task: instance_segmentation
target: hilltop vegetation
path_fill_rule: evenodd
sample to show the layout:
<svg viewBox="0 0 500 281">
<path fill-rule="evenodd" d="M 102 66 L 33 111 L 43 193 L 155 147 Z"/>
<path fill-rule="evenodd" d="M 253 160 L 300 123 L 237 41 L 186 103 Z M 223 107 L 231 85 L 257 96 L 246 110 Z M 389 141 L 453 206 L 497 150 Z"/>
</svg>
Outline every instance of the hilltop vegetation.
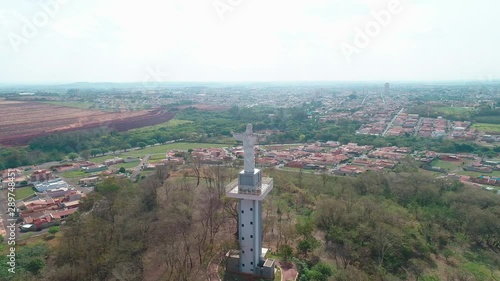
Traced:
<svg viewBox="0 0 500 281">
<path fill-rule="evenodd" d="M 299 280 L 478 280 L 499 280 L 500 274 L 500 197 L 490 192 L 466 187 L 457 182 L 440 180 L 414 173 L 369 173 L 353 178 L 270 170 L 266 172 L 275 179 L 275 188 L 264 204 L 264 247 L 270 247 L 277 258 L 295 263 L 301 274 Z M 205 280 L 212 261 L 218 262 L 228 249 L 237 248 L 235 232 L 237 223 L 236 201 L 225 199 L 223 186 L 230 178 L 234 178 L 237 169 L 210 166 L 202 168 L 205 180 L 197 187 L 190 169 L 179 171 L 160 169 L 139 186 L 135 186 L 126 181 L 111 179 L 100 184 L 92 195 L 85 200 L 80 210 L 61 229 L 63 235 L 44 261 L 38 273 L 29 271 L 17 276 L 26 280 L 112 280 L 119 278 L 127 280 Z"/>
</svg>

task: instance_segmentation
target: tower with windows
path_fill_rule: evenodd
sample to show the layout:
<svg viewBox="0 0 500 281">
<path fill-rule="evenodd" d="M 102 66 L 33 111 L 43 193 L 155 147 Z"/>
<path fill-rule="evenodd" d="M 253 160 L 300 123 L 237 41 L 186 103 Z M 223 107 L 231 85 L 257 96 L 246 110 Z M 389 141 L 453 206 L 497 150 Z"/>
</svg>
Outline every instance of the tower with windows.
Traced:
<svg viewBox="0 0 500 281">
<path fill-rule="evenodd" d="M 228 271 L 239 273 L 259 276 L 265 278 L 274 278 L 274 260 L 263 258 L 267 250 L 262 248 L 262 202 L 268 194 L 273 189 L 273 178 L 263 177 L 261 170 L 255 168 L 255 158 L 254 149 L 260 135 L 253 133 L 252 125 L 248 124 L 244 133 L 232 133 L 235 139 L 243 142 L 244 162 L 244 168 L 239 174 L 237 179 L 228 185 L 226 197 L 239 199 L 238 222 L 238 237 L 240 248 L 238 251 L 230 251 L 228 254 Z"/>
</svg>

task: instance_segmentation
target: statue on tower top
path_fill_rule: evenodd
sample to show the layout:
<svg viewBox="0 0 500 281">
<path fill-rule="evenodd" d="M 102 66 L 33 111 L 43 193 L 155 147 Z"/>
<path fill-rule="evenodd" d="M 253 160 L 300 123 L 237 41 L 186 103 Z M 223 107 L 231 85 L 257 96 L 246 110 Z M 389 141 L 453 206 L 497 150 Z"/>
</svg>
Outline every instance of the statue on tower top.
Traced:
<svg viewBox="0 0 500 281">
<path fill-rule="evenodd" d="M 244 161 L 244 169 L 245 173 L 249 173 L 253 174 L 255 167 L 255 160 L 254 149 L 255 145 L 259 139 L 259 134 L 253 133 L 253 128 L 252 124 L 247 124 L 245 133 L 237 133 L 231 132 L 234 138 L 239 141 L 243 141 Z"/>
</svg>

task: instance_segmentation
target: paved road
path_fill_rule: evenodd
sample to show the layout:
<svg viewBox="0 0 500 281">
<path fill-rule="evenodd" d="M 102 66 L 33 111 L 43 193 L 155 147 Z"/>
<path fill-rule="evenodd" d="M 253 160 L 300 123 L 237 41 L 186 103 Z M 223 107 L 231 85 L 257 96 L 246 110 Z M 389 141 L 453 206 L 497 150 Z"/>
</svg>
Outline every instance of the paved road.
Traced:
<svg viewBox="0 0 500 281">
<path fill-rule="evenodd" d="M 134 168 L 133 169 L 131 176 L 131 180 L 135 179 L 139 174 L 142 170 L 142 167 L 146 164 L 149 159 L 151 155 L 147 155 L 143 157 L 139 164 L 139 165 Z"/>
<path fill-rule="evenodd" d="M 8 189 L 2 189 L 4 190 L 0 190 L 0 236 L 1 234 L 4 238 L 9 235 L 10 235 L 10 231 L 8 234 L 6 227 L 11 223 L 16 221 L 17 219 L 11 218 L 7 212 L 8 210 Z M 15 232 L 16 230 L 16 241 L 19 237 L 19 231 L 16 224 Z M 8 243 L 6 239 L 4 239 L 4 243 Z"/>
<path fill-rule="evenodd" d="M 419 117 L 419 119 L 417 125 L 415 129 L 414 136 L 418 136 L 419 131 L 422 123 L 422 117 Z"/>
<path fill-rule="evenodd" d="M 7 222 L 8 216 L 6 213 L 7 211 L 7 194 L 8 190 L 6 189 L 2 190 L 0 190 L 0 236 L 1 234 L 4 238 L 6 235 L 6 231 L 4 223 L 4 221 Z M 4 242 L 6 241 L 5 239 Z"/>
<path fill-rule="evenodd" d="M 390 128 L 391 128 L 393 123 L 398 116 L 399 116 L 399 114 L 403 112 L 404 108 L 402 108 L 394 117 L 391 121 L 387 126 L 383 133 L 382 132 L 382 136 L 386 136 L 385 135 Z"/>
</svg>

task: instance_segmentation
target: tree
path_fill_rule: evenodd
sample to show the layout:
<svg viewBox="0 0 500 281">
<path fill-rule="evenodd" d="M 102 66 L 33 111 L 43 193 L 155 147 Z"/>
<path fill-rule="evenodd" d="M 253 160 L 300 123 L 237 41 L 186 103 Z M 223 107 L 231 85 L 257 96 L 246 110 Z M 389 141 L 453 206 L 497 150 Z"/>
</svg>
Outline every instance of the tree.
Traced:
<svg viewBox="0 0 500 281">
<path fill-rule="evenodd" d="M 68 158 L 72 161 L 73 161 L 79 157 L 79 154 L 75 153 L 70 153 L 69 155 L 68 153 Z"/>
<path fill-rule="evenodd" d="M 59 226 L 53 226 L 49 228 L 48 232 L 53 235 L 55 235 L 58 231 L 59 233 Z"/>
<path fill-rule="evenodd" d="M 332 267 L 324 263 L 319 263 L 315 265 L 312 268 L 306 272 L 306 274 L 309 278 L 309 280 L 320 281 L 326 281 L 332 274 L 333 276 L 333 271 Z"/>
<path fill-rule="evenodd" d="M 124 167 L 120 167 L 118 171 L 120 173 L 125 174 L 126 173 L 126 169 Z"/>
<path fill-rule="evenodd" d="M 144 142 L 138 142 L 137 145 L 138 146 L 142 149 L 143 149 L 148 145 Z"/>
<path fill-rule="evenodd" d="M 44 267 L 44 264 L 42 260 L 38 258 L 37 258 L 30 261 L 25 265 L 25 269 L 35 275 L 39 274 L 40 270 Z"/>
<path fill-rule="evenodd" d="M 281 257 L 282 257 L 284 262 L 288 262 L 292 256 L 293 255 L 293 251 L 292 247 L 291 247 L 287 245 L 283 245 L 279 248 L 278 253 Z"/>
<path fill-rule="evenodd" d="M 94 157 L 102 153 L 101 149 L 95 148 L 90 150 L 90 154 Z"/>
<path fill-rule="evenodd" d="M 328 173 L 328 169 L 326 168 L 322 170 L 321 174 L 321 178 L 323 183 L 323 188 L 325 192 L 326 184 L 330 181 L 331 177 Z"/>
<path fill-rule="evenodd" d="M 108 148 L 110 149 L 109 150 L 114 154 L 118 149 L 118 147 L 116 146 L 112 146 Z"/>
<path fill-rule="evenodd" d="M 313 237 L 311 236 L 299 241 L 299 242 L 297 246 L 297 251 L 305 257 L 308 257 L 309 253 L 313 251 L 315 249 L 320 246 L 320 242 Z"/>
<path fill-rule="evenodd" d="M 443 253 L 444 258 L 445 256 L 446 261 L 448 261 L 449 257 L 453 255 L 453 252 L 448 248 L 444 250 Z"/>
<path fill-rule="evenodd" d="M 83 150 L 81 153 L 81 157 L 85 159 L 88 159 L 91 155 L 91 154 L 90 150 Z"/>
<path fill-rule="evenodd" d="M 188 165 L 192 168 L 194 174 L 196 175 L 197 181 L 196 187 L 198 187 L 200 183 L 201 173 L 201 165 L 202 167 L 201 159 L 200 157 L 194 156 L 193 155 L 189 153 L 187 157 L 187 161 Z"/>
</svg>

